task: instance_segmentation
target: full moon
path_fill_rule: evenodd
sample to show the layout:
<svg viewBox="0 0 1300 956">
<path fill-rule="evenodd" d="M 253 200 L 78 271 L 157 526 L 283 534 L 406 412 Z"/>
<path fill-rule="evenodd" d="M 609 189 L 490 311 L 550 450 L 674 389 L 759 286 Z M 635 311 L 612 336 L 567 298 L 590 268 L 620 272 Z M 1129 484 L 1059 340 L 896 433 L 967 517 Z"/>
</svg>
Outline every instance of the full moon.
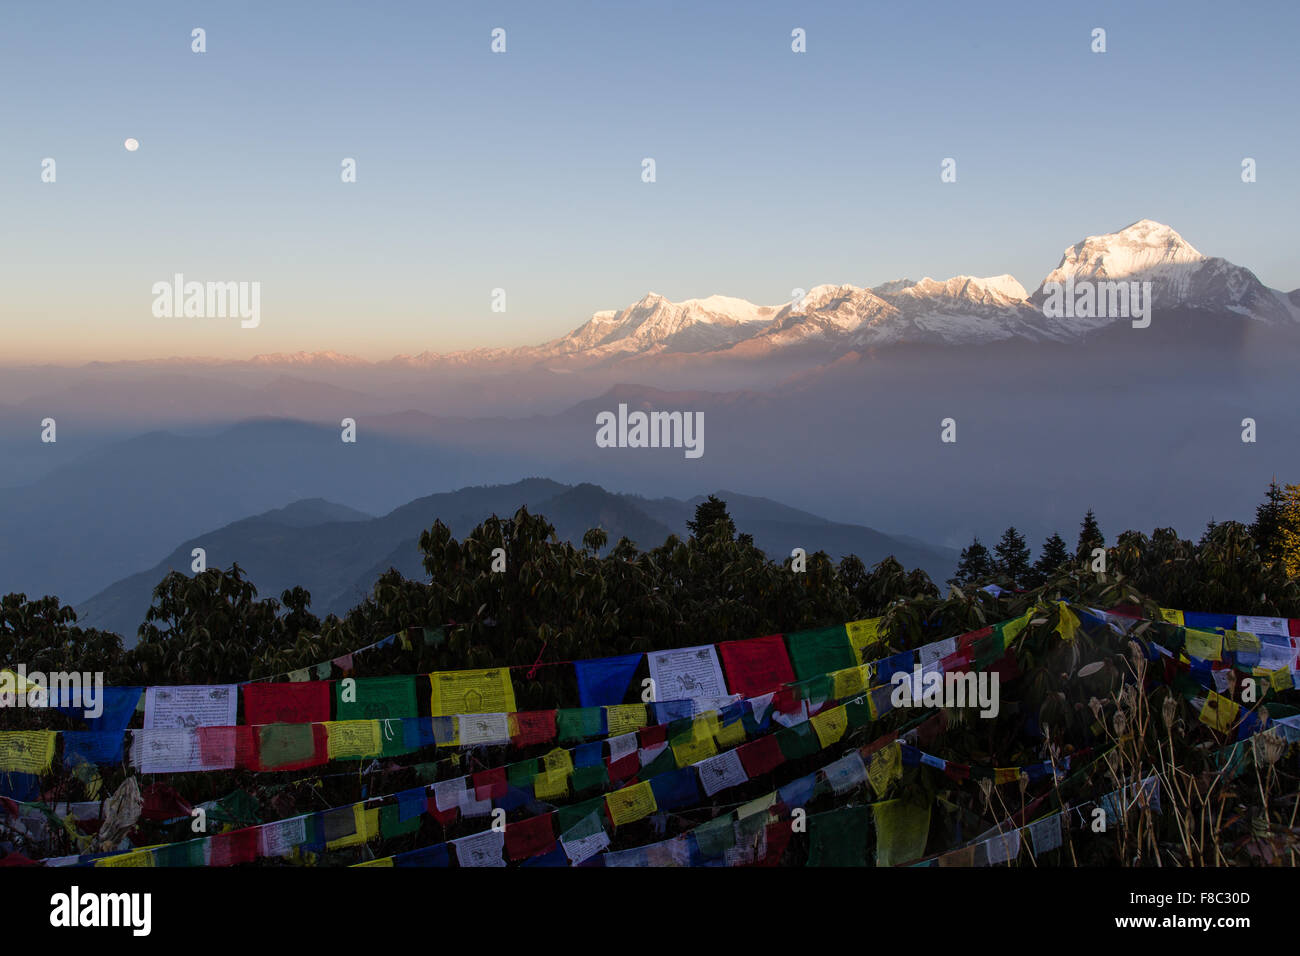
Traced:
<svg viewBox="0 0 1300 956">
<path fill-rule="evenodd" d="M 137 140 L 133 138 L 128 138 L 124 144 L 125 148 L 129 151 L 135 151 L 139 148 L 139 144 Z"/>
</svg>

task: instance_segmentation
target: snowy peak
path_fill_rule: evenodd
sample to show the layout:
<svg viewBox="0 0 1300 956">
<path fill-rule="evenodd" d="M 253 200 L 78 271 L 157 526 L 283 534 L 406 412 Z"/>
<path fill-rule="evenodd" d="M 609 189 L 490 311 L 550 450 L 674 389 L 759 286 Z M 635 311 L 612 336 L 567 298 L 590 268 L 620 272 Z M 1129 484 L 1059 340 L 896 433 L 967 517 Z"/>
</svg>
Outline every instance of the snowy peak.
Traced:
<svg viewBox="0 0 1300 956">
<path fill-rule="evenodd" d="M 1143 219 L 1115 233 L 1088 237 L 1065 250 L 1058 266 L 1043 282 L 1063 282 L 1069 277 L 1099 281 L 1125 279 L 1139 276 L 1171 272 L 1178 268 L 1201 263 L 1207 259 L 1170 227 L 1148 219 Z"/>
<path fill-rule="evenodd" d="M 893 297 L 912 299 L 946 299 L 963 300 L 979 304 L 998 305 L 1023 302 L 1029 294 L 1012 275 L 1005 274 L 997 276 L 984 278 L 960 275 L 941 282 L 927 277 L 917 282 L 898 280 L 878 286 L 871 291 L 886 299 Z"/>
<path fill-rule="evenodd" d="M 775 307 L 759 306 L 746 300 L 720 295 L 674 303 L 658 293 L 650 292 L 632 305 L 620 311 L 608 310 L 595 313 L 589 321 L 568 335 L 542 347 L 543 351 L 557 355 L 596 351 L 600 356 L 673 350 L 682 352 L 703 351 L 733 344 L 747 337 L 772 320 L 779 310 Z"/>
<path fill-rule="evenodd" d="M 1266 288 L 1251 271 L 1220 258 L 1204 256 L 1170 227 L 1145 218 L 1116 233 L 1090 237 L 1065 250 L 1060 264 L 1043 281 L 1031 299 L 1037 304 L 1045 299 L 1047 285 L 1062 286 L 1068 283 L 1130 281 L 1151 282 L 1151 306 L 1158 311 L 1182 306 L 1222 312 L 1232 312 L 1265 322 L 1292 321 L 1295 315 L 1278 294 Z"/>
</svg>

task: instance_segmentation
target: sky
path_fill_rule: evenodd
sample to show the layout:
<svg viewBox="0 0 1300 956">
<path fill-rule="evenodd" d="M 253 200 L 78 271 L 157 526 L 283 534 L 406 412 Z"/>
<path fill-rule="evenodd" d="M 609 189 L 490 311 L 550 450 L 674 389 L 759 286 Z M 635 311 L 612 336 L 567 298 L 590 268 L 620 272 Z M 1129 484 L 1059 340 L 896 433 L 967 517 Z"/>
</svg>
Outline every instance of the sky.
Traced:
<svg viewBox="0 0 1300 956">
<path fill-rule="evenodd" d="M 600 309 L 623 308 L 652 290 L 674 300 L 723 294 L 779 305 L 796 289 L 831 282 L 868 286 L 899 277 L 1014 274 L 1031 291 L 1072 243 L 1149 217 L 1171 225 L 1199 250 L 1249 267 L 1272 288 L 1300 287 L 1294 228 L 1300 208 L 1300 134 L 1294 121 L 1300 3 L 1252 3 L 596 3 L 48 2 L 7 7 L 0 35 L 0 202 L 8 228 L 0 232 L 0 364 L 187 357 L 245 358 L 259 353 L 332 350 L 372 359 L 430 351 L 533 344 L 565 334 Z M 189 281 L 260 282 L 261 316 L 256 329 L 227 318 L 154 317 L 152 285 L 180 273 Z M 1258 182 L 1241 182 L 1242 157 L 1256 159 Z M 958 181 L 941 183 L 940 163 L 954 157 Z M 341 182 L 343 159 L 356 159 L 357 183 Z M 191 52 L 193 28 L 205 29 L 207 52 Z M 506 53 L 491 52 L 493 29 L 506 30 Z M 1106 29 L 1106 53 L 1091 52 L 1095 27 Z M 806 30 L 806 53 L 791 51 L 793 29 Z M 41 182 L 44 159 L 55 159 L 56 182 Z M 655 159 L 656 182 L 641 181 L 645 157 Z M 493 289 L 505 289 L 506 312 L 493 312 Z"/>
</svg>

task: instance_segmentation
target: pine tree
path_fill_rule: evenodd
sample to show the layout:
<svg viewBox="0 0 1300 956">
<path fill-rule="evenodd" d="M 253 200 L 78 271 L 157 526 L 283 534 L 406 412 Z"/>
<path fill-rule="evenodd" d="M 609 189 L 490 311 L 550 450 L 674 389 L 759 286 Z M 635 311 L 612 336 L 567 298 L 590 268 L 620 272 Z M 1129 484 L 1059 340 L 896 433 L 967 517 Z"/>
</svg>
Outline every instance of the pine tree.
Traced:
<svg viewBox="0 0 1300 956">
<path fill-rule="evenodd" d="M 1012 526 L 1006 530 L 994 550 L 996 557 L 995 571 L 1009 579 L 1011 587 L 1016 588 L 1025 584 L 1031 570 L 1030 565 L 1031 552 L 1023 536 Z"/>
<path fill-rule="evenodd" d="M 1285 496 L 1283 490 L 1274 479 L 1270 483 L 1264 502 L 1257 506 L 1255 520 L 1250 526 L 1249 530 L 1261 558 L 1268 563 L 1275 563 L 1282 558 L 1282 536 Z"/>
<path fill-rule="evenodd" d="M 1043 584 L 1064 565 L 1068 564 L 1070 557 L 1067 544 L 1057 533 L 1053 533 L 1044 543 L 1039 557 L 1033 567 L 1031 574 L 1031 586 L 1037 586 Z"/>
<path fill-rule="evenodd" d="M 1098 525 L 1094 512 L 1090 508 L 1083 519 L 1076 549 L 1076 556 L 1078 560 L 1091 562 L 1093 549 L 1105 546 L 1105 539 Z"/>
<path fill-rule="evenodd" d="M 697 505 L 694 520 L 687 520 L 687 527 L 692 537 L 699 538 L 715 530 L 715 526 L 720 522 L 724 522 L 728 539 L 734 539 L 736 529 L 733 521 L 729 515 L 725 502 L 714 495 L 710 494 L 706 500 Z"/>
<path fill-rule="evenodd" d="M 955 576 L 947 581 L 951 585 L 965 586 L 983 584 L 994 576 L 994 565 L 989 551 L 975 536 L 969 547 L 962 550 Z"/>
</svg>

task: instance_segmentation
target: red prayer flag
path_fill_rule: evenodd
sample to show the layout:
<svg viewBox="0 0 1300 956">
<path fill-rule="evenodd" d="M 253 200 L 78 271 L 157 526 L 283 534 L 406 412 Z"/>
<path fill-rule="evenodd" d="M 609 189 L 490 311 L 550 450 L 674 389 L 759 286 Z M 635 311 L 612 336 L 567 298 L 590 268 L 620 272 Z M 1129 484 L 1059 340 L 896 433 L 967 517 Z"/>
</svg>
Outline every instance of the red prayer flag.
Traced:
<svg viewBox="0 0 1300 956">
<path fill-rule="evenodd" d="M 505 827 L 505 850 L 508 858 L 516 861 L 550 852 L 556 845 L 553 823 L 553 813 L 548 813 L 542 816 L 529 818 L 512 823 L 508 822 Z"/>
<path fill-rule="evenodd" d="M 251 827 L 216 835 L 210 838 L 210 866 L 226 866 L 253 861 L 257 858 L 258 848 L 258 828 Z"/>
<path fill-rule="evenodd" d="M 785 761 L 775 735 L 770 734 L 746 743 L 736 749 L 747 776 L 751 779 L 771 771 Z"/>
<path fill-rule="evenodd" d="M 608 763 L 608 770 L 611 780 L 615 782 L 622 782 L 637 774 L 640 769 L 639 753 L 634 751 L 619 760 Z"/>
<path fill-rule="evenodd" d="M 747 698 L 759 696 L 776 690 L 783 685 L 794 681 L 794 673 L 782 634 L 776 634 L 747 640 L 722 642 L 717 646 L 726 674 L 728 689 Z"/>
<path fill-rule="evenodd" d="M 472 777 L 476 800 L 481 801 L 491 799 L 498 799 L 504 797 L 508 790 L 507 770 L 502 767 L 475 773 Z"/>
<path fill-rule="evenodd" d="M 650 748 L 665 743 L 667 739 L 667 725 L 659 724 L 642 728 L 637 732 L 640 748 Z"/>
<path fill-rule="evenodd" d="M 768 824 L 766 828 L 766 840 L 765 855 L 762 859 L 746 865 L 760 867 L 774 867 L 779 865 L 792 836 L 792 826 L 790 821 L 779 821 Z"/>
<path fill-rule="evenodd" d="M 513 715 L 517 731 L 511 742 L 516 746 L 520 747 L 549 742 L 556 738 L 556 711 L 552 710 L 518 712 Z"/>
<path fill-rule="evenodd" d="M 252 725 L 278 723 L 308 723 L 329 721 L 331 717 L 331 683 L 327 681 L 310 682 L 258 683 L 243 685 L 244 724 Z"/>
</svg>

